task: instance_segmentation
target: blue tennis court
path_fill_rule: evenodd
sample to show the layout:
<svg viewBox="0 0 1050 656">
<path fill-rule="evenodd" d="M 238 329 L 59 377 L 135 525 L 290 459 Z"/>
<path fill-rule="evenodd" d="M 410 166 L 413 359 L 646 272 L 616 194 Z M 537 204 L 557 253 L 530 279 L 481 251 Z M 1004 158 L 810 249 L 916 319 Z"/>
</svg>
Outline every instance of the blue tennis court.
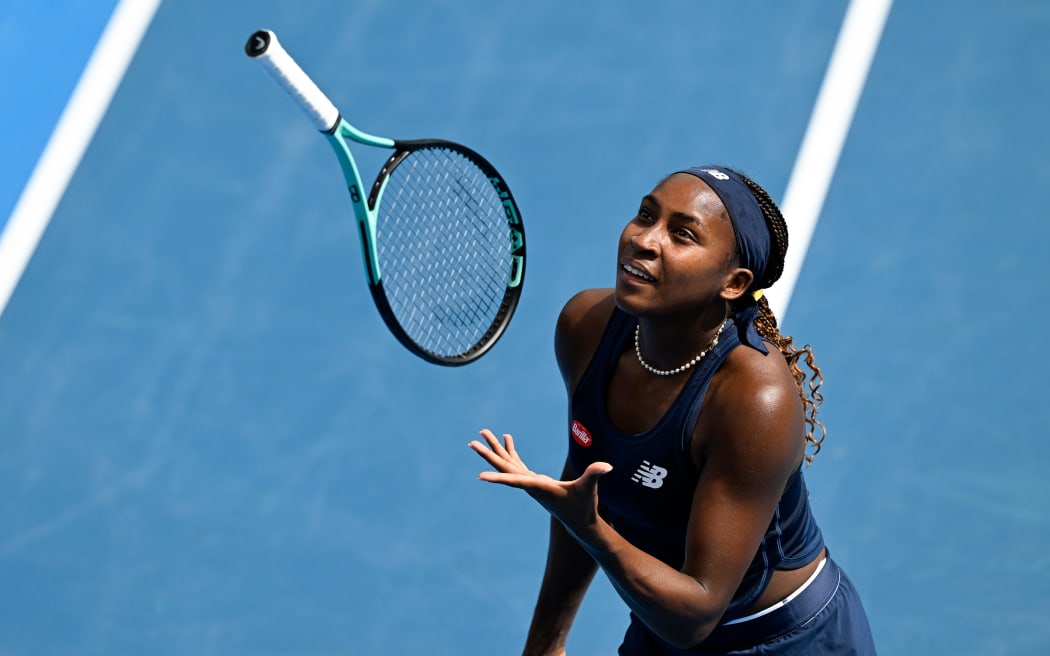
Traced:
<svg viewBox="0 0 1050 656">
<path fill-rule="evenodd" d="M 551 348 L 555 317 L 575 290 L 612 284 L 616 238 L 644 192 L 673 169 L 715 161 L 740 168 L 782 198 L 849 2 L 646 3 L 314 2 L 168 0 L 160 5 L 2 314 L 0 330 L 0 655 L 520 654 L 546 555 L 547 516 L 524 495 L 475 481 L 482 464 L 465 446 L 484 427 L 513 433 L 531 468 L 555 475 L 564 459 L 565 399 Z M 1050 128 L 1050 4 L 1040 0 L 992 3 L 913 0 L 891 9 L 788 310 L 783 331 L 813 346 L 824 375 L 826 444 L 806 476 L 828 546 L 860 589 L 882 654 L 1045 654 L 1049 652 L 1050 520 L 1050 368 L 1031 342 L 1050 320 L 1043 250 L 1050 241 Z M 525 292 L 509 331 L 491 353 L 467 368 L 439 368 L 412 357 L 392 338 L 371 305 L 346 192 L 327 143 L 241 49 L 249 33 L 269 27 L 362 130 L 395 137 L 439 137 L 469 144 L 502 170 L 522 208 L 530 254 Z M 65 1 L 47 16 L 19 6 L 0 8 L 0 32 L 21 37 L 0 65 L 0 116 L 6 123 L 0 215 L 11 211 L 115 3 Z M 628 613 L 611 587 L 599 577 L 581 610 L 568 646 L 573 656 L 616 653 Z M 369 182 L 382 155 L 360 161 Z M 40 47 L 65 32 L 70 49 Z"/>
</svg>

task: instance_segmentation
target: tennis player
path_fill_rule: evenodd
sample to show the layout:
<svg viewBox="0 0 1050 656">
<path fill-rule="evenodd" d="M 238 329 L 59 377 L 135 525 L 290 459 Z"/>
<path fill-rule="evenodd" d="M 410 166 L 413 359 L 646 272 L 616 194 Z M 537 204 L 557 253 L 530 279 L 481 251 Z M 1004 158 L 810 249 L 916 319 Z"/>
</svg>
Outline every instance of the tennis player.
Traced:
<svg viewBox="0 0 1050 656">
<path fill-rule="evenodd" d="M 824 426 L 816 419 L 822 378 L 809 347 L 798 349 L 780 331 L 762 291 L 780 278 L 787 246 L 787 228 L 781 213 L 764 189 L 732 169 L 707 165 L 671 174 L 646 195 L 620 237 L 615 288 L 582 290 L 566 304 L 557 322 L 555 352 L 570 400 L 567 461 L 560 481 L 530 471 L 515 449 L 513 437 L 485 431 L 470 446 L 494 468 L 479 478 L 525 490 L 552 515 L 547 564 L 524 651 L 528 655 L 562 655 L 573 619 L 598 567 L 602 570 L 630 609 L 630 622 L 618 654 L 625 656 L 692 654 L 875 654 L 867 617 L 854 586 L 830 556 L 811 510 L 802 470 L 824 440 Z"/>
</svg>

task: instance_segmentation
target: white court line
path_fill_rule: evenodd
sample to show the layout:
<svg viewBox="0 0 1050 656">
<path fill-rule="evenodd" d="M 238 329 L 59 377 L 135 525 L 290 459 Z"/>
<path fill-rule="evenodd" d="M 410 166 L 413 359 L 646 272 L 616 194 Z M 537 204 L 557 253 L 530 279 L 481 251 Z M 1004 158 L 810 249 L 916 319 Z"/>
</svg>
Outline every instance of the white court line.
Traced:
<svg viewBox="0 0 1050 656">
<path fill-rule="evenodd" d="M 3 312 L 49 222 L 54 211 L 108 107 L 121 80 L 162 0 L 120 0 L 89 60 L 81 76 L 0 236 L 0 317 Z"/>
<path fill-rule="evenodd" d="M 808 249 L 875 53 L 893 0 L 851 0 L 801 146 L 780 207 L 789 224 L 790 246 L 782 277 L 767 293 L 771 307 L 778 319 L 782 322 Z"/>
</svg>

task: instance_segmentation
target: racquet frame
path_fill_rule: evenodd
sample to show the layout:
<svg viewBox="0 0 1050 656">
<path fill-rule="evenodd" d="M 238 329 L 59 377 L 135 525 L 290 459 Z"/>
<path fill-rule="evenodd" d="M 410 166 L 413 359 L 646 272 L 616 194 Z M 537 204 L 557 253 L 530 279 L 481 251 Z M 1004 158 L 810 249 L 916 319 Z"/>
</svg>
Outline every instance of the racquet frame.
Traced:
<svg viewBox="0 0 1050 656">
<path fill-rule="evenodd" d="M 457 366 L 472 362 L 488 351 L 503 334 L 516 308 L 524 279 L 525 267 L 525 238 L 520 213 L 511 192 L 494 166 L 476 152 L 460 144 L 438 139 L 396 140 L 369 134 L 358 129 L 345 120 L 337 108 L 283 48 L 272 30 L 259 30 L 250 37 L 245 47 L 247 55 L 256 60 L 308 115 L 331 146 L 340 164 L 349 193 L 360 235 L 363 258 L 369 289 L 376 307 L 387 326 L 402 345 L 426 361 L 447 366 Z M 391 308 L 383 288 L 383 278 L 377 251 L 377 212 L 386 183 L 395 169 L 411 152 L 426 148 L 441 148 L 455 152 L 469 160 L 485 174 L 501 200 L 508 227 L 511 252 L 506 292 L 491 325 L 471 349 L 452 355 L 434 353 L 416 343 L 403 328 Z M 364 184 L 347 140 L 364 145 L 395 150 L 381 169 L 367 197 L 363 193 Z"/>
</svg>

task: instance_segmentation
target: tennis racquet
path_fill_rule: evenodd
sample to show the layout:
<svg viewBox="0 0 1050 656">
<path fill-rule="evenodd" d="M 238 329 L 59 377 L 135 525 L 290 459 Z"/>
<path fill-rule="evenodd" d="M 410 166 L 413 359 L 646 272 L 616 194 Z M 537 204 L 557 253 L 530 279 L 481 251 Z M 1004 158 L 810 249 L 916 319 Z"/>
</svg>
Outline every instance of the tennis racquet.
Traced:
<svg viewBox="0 0 1050 656">
<path fill-rule="evenodd" d="M 335 150 L 348 189 L 359 229 L 368 285 L 378 311 L 395 337 L 411 352 L 429 362 L 449 366 L 468 364 L 485 354 L 504 333 L 516 308 L 524 282 L 526 249 L 524 229 L 519 209 L 505 181 L 492 165 L 472 149 L 443 139 L 397 140 L 365 134 L 348 123 L 336 107 L 283 48 L 272 31 L 260 30 L 251 35 L 245 47 L 246 54 L 261 64 L 307 114 Z M 393 150 L 366 196 L 348 141 Z"/>
</svg>

